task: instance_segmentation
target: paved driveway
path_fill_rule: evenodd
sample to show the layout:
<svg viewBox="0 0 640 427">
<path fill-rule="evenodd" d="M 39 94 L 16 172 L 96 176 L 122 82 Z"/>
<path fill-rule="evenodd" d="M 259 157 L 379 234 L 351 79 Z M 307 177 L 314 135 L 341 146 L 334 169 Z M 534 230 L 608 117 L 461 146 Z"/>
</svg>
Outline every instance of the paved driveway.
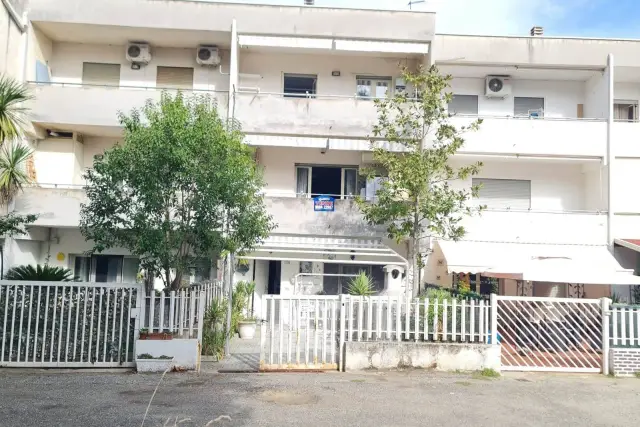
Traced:
<svg viewBox="0 0 640 427">
<path fill-rule="evenodd" d="M 619 380 L 599 376 L 563 375 L 510 375 L 494 381 L 466 375 L 409 371 L 399 372 L 355 374 L 170 374 L 165 377 L 153 400 L 145 426 L 323 426 L 519 426 L 627 426 L 636 424 L 640 418 L 640 379 Z M 10 427 L 67 426 L 99 427 L 140 426 L 146 409 L 160 376 L 126 373 L 32 372 L 0 370 L 0 425 Z"/>
</svg>

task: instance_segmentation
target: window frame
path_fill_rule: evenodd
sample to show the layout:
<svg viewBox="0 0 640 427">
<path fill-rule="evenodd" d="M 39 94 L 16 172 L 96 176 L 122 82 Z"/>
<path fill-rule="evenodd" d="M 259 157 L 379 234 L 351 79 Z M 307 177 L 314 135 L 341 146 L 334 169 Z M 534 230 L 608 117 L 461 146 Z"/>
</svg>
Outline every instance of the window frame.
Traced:
<svg viewBox="0 0 640 427">
<path fill-rule="evenodd" d="M 614 106 L 613 104 L 614 112 L 614 122 L 630 122 L 634 123 L 639 121 L 639 104 L 638 100 L 614 99 Z M 627 105 L 633 108 L 633 113 L 634 119 L 616 119 L 615 114 L 616 106 L 627 106 Z"/>
<path fill-rule="evenodd" d="M 455 97 L 475 97 L 476 111 L 475 113 L 462 113 L 454 112 L 456 113 L 451 113 L 450 106 L 451 102 L 447 104 L 447 109 L 448 113 L 452 115 L 459 116 L 475 117 L 479 116 L 479 95 L 475 94 L 453 94 L 452 97 L 452 102 Z"/>
<path fill-rule="evenodd" d="M 356 170 L 356 191 L 358 188 L 358 180 L 360 168 L 358 166 L 348 165 L 322 165 L 318 164 L 314 165 L 304 164 L 295 164 L 295 174 L 294 181 L 296 197 L 303 198 L 310 198 L 313 193 L 312 184 L 312 180 L 313 168 L 332 168 L 341 169 L 341 175 L 340 194 L 335 194 L 330 196 L 342 200 L 349 199 L 353 199 L 360 194 L 349 196 L 345 194 L 346 174 L 346 170 Z M 308 171 L 307 193 L 300 193 L 297 191 L 298 173 L 298 169 L 307 169 Z"/>
<path fill-rule="evenodd" d="M 489 181 L 502 181 L 521 182 L 528 183 L 528 208 L 516 208 L 509 206 L 510 207 L 489 206 L 487 203 L 486 207 L 488 210 L 505 211 L 513 210 L 516 211 L 521 211 L 525 210 L 528 211 L 532 209 L 532 180 L 523 179 L 503 178 L 495 178 L 473 177 L 472 180 L 472 186 L 478 185 L 476 180 Z M 472 199 L 475 204 L 478 204 L 483 197 L 473 197 Z M 482 186 L 479 190 L 482 191 Z"/>
<path fill-rule="evenodd" d="M 356 75 L 356 84 L 355 97 L 358 99 L 367 100 L 384 99 L 388 99 L 394 96 L 395 91 L 394 78 L 391 76 L 378 76 Z M 360 81 L 369 81 L 371 82 L 369 86 L 371 91 L 370 96 L 363 96 L 358 93 L 358 87 L 362 85 L 359 84 Z M 378 97 L 375 94 L 375 89 L 380 82 L 386 82 L 388 90 L 386 98 Z"/>
<path fill-rule="evenodd" d="M 546 97 L 542 96 L 513 96 L 513 117 L 520 118 L 544 118 L 545 116 L 547 103 L 546 101 Z M 541 115 L 532 115 L 532 111 L 533 112 L 537 110 L 528 110 L 528 114 L 524 115 L 516 113 L 516 99 L 520 99 L 537 99 L 542 100 L 542 104 Z"/>
<path fill-rule="evenodd" d="M 282 91 L 283 97 L 288 98 L 308 99 L 312 98 L 316 98 L 318 90 L 318 74 L 293 73 L 283 72 L 282 75 Z M 314 79 L 314 83 L 313 87 L 314 91 L 313 93 L 299 94 L 286 92 L 286 77 L 310 78 Z"/>
</svg>

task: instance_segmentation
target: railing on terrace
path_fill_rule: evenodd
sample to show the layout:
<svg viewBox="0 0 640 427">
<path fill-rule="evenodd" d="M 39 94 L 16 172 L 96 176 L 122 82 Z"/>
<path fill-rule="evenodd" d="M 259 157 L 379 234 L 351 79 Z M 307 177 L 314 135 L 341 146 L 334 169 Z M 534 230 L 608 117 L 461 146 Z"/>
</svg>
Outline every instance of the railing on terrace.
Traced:
<svg viewBox="0 0 640 427">
<path fill-rule="evenodd" d="M 41 81 L 28 81 L 27 84 L 34 86 L 68 87 L 73 88 L 97 88 L 119 90 L 133 90 L 156 91 L 172 91 L 212 93 L 213 94 L 217 93 L 228 94 L 229 90 L 217 90 L 193 88 L 189 89 L 174 87 L 164 87 L 160 88 L 152 86 L 132 85 L 121 84 L 117 85 L 99 84 L 94 84 L 67 82 L 55 82 L 51 81 L 47 82 Z"/>
</svg>

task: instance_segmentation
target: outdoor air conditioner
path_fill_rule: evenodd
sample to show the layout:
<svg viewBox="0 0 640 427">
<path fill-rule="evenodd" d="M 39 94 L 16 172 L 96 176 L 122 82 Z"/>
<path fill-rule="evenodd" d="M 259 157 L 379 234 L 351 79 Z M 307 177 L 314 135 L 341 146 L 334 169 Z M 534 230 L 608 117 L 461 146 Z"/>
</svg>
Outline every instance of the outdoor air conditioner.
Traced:
<svg viewBox="0 0 640 427">
<path fill-rule="evenodd" d="M 505 98 L 511 94 L 511 85 L 510 78 L 506 76 L 486 76 L 485 92 L 485 96 L 492 98 Z"/>
<path fill-rule="evenodd" d="M 145 43 L 140 43 L 132 42 L 127 45 L 126 56 L 127 60 L 133 63 L 142 64 L 148 64 L 151 60 L 151 50 L 149 44 Z"/>
<path fill-rule="evenodd" d="M 198 46 L 196 60 L 198 64 L 203 65 L 211 65 L 216 66 L 220 64 L 220 58 L 218 48 L 214 46 Z"/>
</svg>

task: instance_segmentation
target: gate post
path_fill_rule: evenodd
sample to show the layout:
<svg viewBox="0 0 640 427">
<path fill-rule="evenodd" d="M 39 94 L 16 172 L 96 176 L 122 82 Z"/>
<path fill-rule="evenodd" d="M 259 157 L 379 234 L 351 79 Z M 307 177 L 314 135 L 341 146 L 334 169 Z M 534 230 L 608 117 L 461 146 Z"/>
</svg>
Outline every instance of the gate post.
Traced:
<svg viewBox="0 0 640 427">
<path fill-rule="evenodd" d="M 262 305 L 261 309 L 260 332 L 260 349 L 259 370 L 263 370 L 265 362 L 265 355 L 266 337 L 267 331 L 266 322 L 268 321 L 267 306 L 267 296 L 263 294 L 261 305 Z"/>
<path fill-rule="evenodd" d="M 609 375 L 609 360 L 610 330 L 610 318 L 611 314 L 610 307 L 612 301 L 608 298 L 601 298 L 602 329 L 602 371 L 603 375 Z"/>
<path fill-rule="evenodd" d="M 340 314 L 339 335 L 339 355 L 338 353 L 339 361 L 339 372 L 344 372 L 344 357 L 345 351 L 344 347 L 345 339 L 344 340 L 345 328 L 345 295 L 341 293 L 340 297 L 339 310 Z"/>
<path fill-rule="evenodd" d="M 490 296 L 490 340 L 491 345 L 498 345 L 498 328 L 497 321 L 498 299 L 496 294 L 492 293 Z"/>
</svg>

